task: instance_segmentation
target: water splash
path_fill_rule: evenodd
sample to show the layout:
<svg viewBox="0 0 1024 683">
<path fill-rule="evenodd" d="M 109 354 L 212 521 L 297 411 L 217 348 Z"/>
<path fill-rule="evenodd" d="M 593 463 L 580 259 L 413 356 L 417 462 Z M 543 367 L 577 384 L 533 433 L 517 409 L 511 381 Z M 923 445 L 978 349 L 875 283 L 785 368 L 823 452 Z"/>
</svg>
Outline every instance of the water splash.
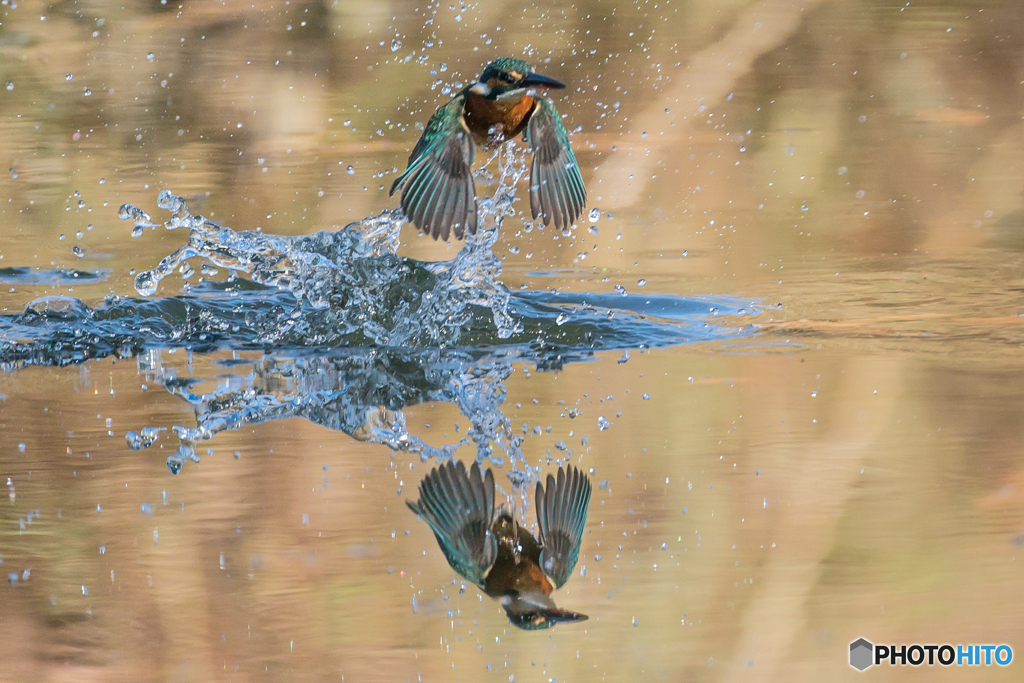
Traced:
<svg viewBox="0 0 1024 683">
<path fill-rule="evenodd" d="M 479 228 L 452 260 L 432 264 L 398 256 L 399 232 L 406 219 L 398 210 L 388 210 L 340 229 L 296 237 L 233 230 L 191 213 L 184 199 L 163 190 L 157 205 L 171 214 L 163 228 L 188 230 L 188 243 L 136 278 L 135 287 L 144 298 L 110 296 L 94 307 L 74 297 L 50 296 L 33 301 L 19 314 L 0 314 L 0 370 L 37 365 L 61 366 L 106 356 L 137 357 L 141 373 L 193 407 L 195 426 L 169 425 L 179 442 L 166 466 L 177 474 L 188 461 L 198 461 L 197 446 L 224 431 L 283 418 L 299 417 L 425 460 L 453 458 L 461 448 L 475 449 L 477 461 L 501 467 L 522 496 L 535 473 L 523 456 L 522 445 L 532 434 L 515 435 L 502 407 L 507 399 L 506 382 L 516 363 L 532 363 L 538 371 L 557 371 L 568 363 L 592 360 L 596 351 L 640 349 L 752 335 L 752 327 L 735 324 L 734 318 L 758 313 L 755 303 L 722 298 L 632 294 L 617 286 L 617 293 L 510 292 L 498 279 L 502 264 L 492 249 L 506 217 L 515 216 L 516 184 L 527 172 L 524 152 L 510 143 L 499 149 L 476 175 L 496 182 L 493 194 L 479 200 Z M 471 425 L 454 443 L 434 447 L 409 431 L 403 408 L 425 401 L 453 402 Z M 250 370 L 240 375 L 178 378 L 178 368 L 163 362 L 163 348 L 202 352 L 259 350 L 258 359 L 231 360 L 230 367 L 248 363 Z M 151 446 L 166 427 L 148 427 L 126 433 L 127 447 L 138 450 Z M 133 234 L 160 226 L 144 210 L 125 204 L 119 216 L 134 223 Z M 162 280 L 178 271 L 185 281 L 183 295 L 153 298 Z M 560 441 L 546 450 L 549 462 L 574 458 L 573 450 Z M 594 414 L 586 420 L 602 431 L 612 423 Z M 30 273 L 12 270 L 0 276 L 25 278 Z M 567 415 L 576 418 L 583 409 L 572 408 Z M 213 386 L 204 393 L 195 387 L 208 383 Z"/>
<path fill-rule="evenodd" d="M 518 330 L 508 310 L 509 292 L 498 280 L 502 264 L 492 249 L 505 218 L 515 215 L 515 184 L 526 174 L 525 152 L 510 141 L 475 174 L 491 176 L 488 166 L 504 151 L 494 195 L 480 199 L 479 232 L 467 237 L 466 244 L 451 261 L 428 263 L 397 256 L 400 228 L 407 220 L 400 210 L 389 210 L 335 230 L 294 237 L 235 230 L 191 214 L 184 199 L 166 190 L 160 192 L 157 205 L 173 215 L 162 225 L 169 230 L 185 228 L 189 233 L 188 243 L 163 259 L 156 268 L 137 274 L 135 288 L 142 296 L 153 296 L 161 280 L 179 270 L 187 280 L 195 271 L 187 261 L 198 256 L 215 267 L 245 273 L 252 282 L 288 291 L 295 298 L 293 308 L 282 311 L 277 331 L 282 335 L 298 332 L 315 341 L 360 332 L 378 346 L 442 346 L 455 344 L 472 320 L 474 307 L 490 309 L 498 337 L 507 339 Z M 119 211 L 120 218 L 134 221 L 135 231 L 155 226 L 147 212 L 125 203 Z M 325 312 L 310 325 L 309 309 Z"/>
<path fill-rule="evenodd" d="M 487 461 L 499 467 L 509 464 L 508 477 L 516 485 L 532 479 L 532 470 L 527 467 L 520 448 L 524 437 L 513 435 L 510 419 L 500 410 L 506 399 L 505 381 L 513 371 L 512 355 L 437 349 L 351 349 L 323 355 L 293 357 L 267 353 L 252 361 L 232 360 L 231 370 L 245 369 L 231 376 L 219 373 L 214 387 L 206 393 L 196 393 L 192 387 L 203 380 L 183 381 L 174 365 L 166 364 L 160 351 L 154 350 L 141 355 L 137 362 L 148 383 L 161 383 L 167 391 L 191 405 L 196 419 L 196 427 L 172 426 L 180 442 L 176 452 L 167 459 L 168 470 L 177 475 L 187 461 L 201 461 L 195 447 L 222 432 L 280 419 L 301 417 L 367 442 L 385 445 L 393 451 L 418 455 L 421 460 L 453 458 L 457 450 L 465 446 L 475 447 L 477 462 Z M 459 440 L 436 448 L 409 432 L 403 408 L 427 401 L 451 402 L 470 420 L 470 426 Z M 135 448 L 133 432 L 129 443 Z"/>
</svg>

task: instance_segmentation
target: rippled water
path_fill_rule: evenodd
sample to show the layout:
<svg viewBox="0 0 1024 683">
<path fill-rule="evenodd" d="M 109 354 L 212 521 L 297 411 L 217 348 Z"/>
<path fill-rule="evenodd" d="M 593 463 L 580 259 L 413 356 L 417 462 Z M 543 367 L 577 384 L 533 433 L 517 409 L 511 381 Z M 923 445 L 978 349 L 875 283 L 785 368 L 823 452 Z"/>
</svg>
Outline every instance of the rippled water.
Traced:
<svg viewBox="0 0 1024 683">
<path fill-rule="evenodd" d="M 850 669 L 848 643 L 1005 643 L 1023 650 L 1019 560 L 1024 542 L 1022 222 L 1024 26 L 1016 3 L 733 2 L 599 3 L 542 6 L 337 3 L 2 5 L 0 15 L 0 148 L 10 171 L 0 177 L 0 537 L 0 680 L 576 680 L 819 681 L 861 677 L 1017 680 L 1017 666 Z M 430 113 L 491 57 L 520 54 L 571 87 L 555 95 L 587 183 L 590 214 L 565 234 L 527 221 L 521 144 L 490 158 L 476 180 L 485 219 L 475 240 L 448 245 L 415 235 L 386 193 Z M 594 485 L 578 566 L 555 600 L 591 618 L 538 633 L 512 628 L 500 606 L 455 576 L 427 526 L 404 506 L 430 467 L 449 456 L 493 468 L 500 502 L 533 530 L 533 484 L 567 462 L 580 466 Z"/>
</svg>

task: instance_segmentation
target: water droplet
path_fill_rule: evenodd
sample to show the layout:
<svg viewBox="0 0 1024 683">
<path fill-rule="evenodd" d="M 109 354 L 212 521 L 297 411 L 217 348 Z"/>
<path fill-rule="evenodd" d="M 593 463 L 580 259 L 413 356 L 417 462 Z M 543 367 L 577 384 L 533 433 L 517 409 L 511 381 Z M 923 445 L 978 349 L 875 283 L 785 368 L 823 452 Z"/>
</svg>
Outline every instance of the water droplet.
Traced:
<svg viewBox="0 0 1024 683">
<path fill-rule="evenodd" d="M 628 350 L 626 350 L 621 357 L 617 360 L 617 364 L 624 364 L 630 360 L 630 354 Z"/>
<path fill-rule="evenodd" d="M 645 400 L 650 400 L 651 397 L 649 393 L 643 393 L 642 395 L 642 399 Z"/>
<path fill-rule="evenodd" d="M 348 165 L 346 169 L 347 174 L 349 175 L 353 175 L 355 174 L 355 170 L 353 166 L 352 165 Z"/>
<path fill-rule="evenodd" d="M 402 46 L 402 42 L 397 39 L 393 39 L 391 43 L 391 52 L 397 52 Z"/>
<path fill-rule="evenodd" d="M 848 172 L 848 168 L 845 166 L 840 166 L 838 169 L 838 175 L 843 175 Z"/>
<path fill-rule="evenodd" d="M 73 74 L 71 73 L 67 73 L 66 76 L 66 81 L 71 81 L 73 78 Z"/>
<path fill-rule="evenodd" d="M 158 284 L 158 280 L 152 271 L 145 271 L 137 275 L 134 282 L 135 289 L 141 296 L 152 296 L 157 290 Z M 140 228 L 139 235 L 142 232 Z M 133 230 L 133 236 L 136 236 Z"/>
<path fill-rule="evenodd" d="M 600 431 L 605 431 L 610 427 L 612 423 L 604 417 L 600 416 L 597 420 L 597 425 Z"/>
<path fill-rule="evenodd" d="M 160 432 L 165 431 L 165 428 L 146 427 L 142 429 L 140 434 L 134 431 L 128 431 L 126 434 L 126 441 L 128 446 L 133 450 L 141 450 L 150 447 L 158 438 Z"/>
<path fill-rule="evenodd" d="M 153 52 L 149 52 L 148 54 L 147 52 L 146 58 L 148 61 L 153 62 L 155 58 L 155 54 Z"/>
<path fill-rule="evenodd" d="M 601 213 L 600 209 L 594 208 L 590 210 L 588 217 L 591 223 L 596 223 L 600 220 Z"/>
<path fill-rule="evenodd" d="M 783 151 L 786 156 L 793 156 L 795 153 L 795 147 L 792 145 L 787 145 L 784 149 Z"/>
<path fill-rule="evenodd" d="M 9 170 L 11 177 L 15 179 L 18 178 L 18 173 L 16 169 L 12 167 Z"/>
<path fill-rule="evenodd" d="M 640 278 L 637 283 L 638 287 L 644 287 L 646 284 L 646 279 Z"/>
<path fill-rule="evenodd" d="M 13 81 L 8 81 L 6 85 L 6 89 L 9 91 L 13 91 L 14 87 L 14 85 Z"/>
<path fill-rule="evenodd" d="M 73 253 L 76 257 L 80 258 L 84 257 L 85 253 L 81 248 L 76 245 L 72 248 Z"/>
</svg>

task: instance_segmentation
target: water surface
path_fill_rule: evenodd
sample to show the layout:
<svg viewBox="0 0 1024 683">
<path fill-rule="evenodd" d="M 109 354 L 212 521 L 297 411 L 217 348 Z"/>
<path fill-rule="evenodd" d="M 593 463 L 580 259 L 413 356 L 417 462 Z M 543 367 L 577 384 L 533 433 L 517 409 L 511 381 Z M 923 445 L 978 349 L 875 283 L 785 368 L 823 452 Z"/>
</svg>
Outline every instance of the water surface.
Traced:
<svg viewBox="0 0 1024 683">
<path fill-rule="evenodd" d="M 849 641 L 1024 644 L 1019 559 L 1024 548 L 1023 365 L 1024 141 L 1022 19 L 1016 3 L 741 2 L 600 3 L 569 4 L 187 3 L 3 4 L 0 41 L 0 146 L 9 170 L 0 180 L 0 484 L 8 491 L 0 521 L 0 680 L 572 680 L 819 681 L 863 677 L 846 664 Z M 491 57 L 521 54 L 572 88 L 557 96 L 597 214 L 566 234 L 523 223 L 524 182 L 478 179 L 498 227 L 463 252 L 394 225 L 386 192 L 429 114 Z M 456 581 L 428 528 L 403 505 L 436 459 L 452 456 L 494 467 L 503 498 L 531 522 L 530 481 L 570 461 L 587 471 L 595 487 L 579 566 L 556 600 L 591 617 L 544 633 L 514 630 L 498 604 Z M 226 249 L 163 258 L 188 245 L 200 213 Z M 876 669 L 888 678 L 959 679 L 967 671 Z M 117 216 L 124 203 L 144 211 L 158 229 L 141 229 Z M 969 671 L 980 680 L 1016 680 L 1015 665 Z M 162 190 L 187 201 L 188 214 L 158 208 Z M 242 259 L 270 244 L 277 260 Z"/>
</svg>

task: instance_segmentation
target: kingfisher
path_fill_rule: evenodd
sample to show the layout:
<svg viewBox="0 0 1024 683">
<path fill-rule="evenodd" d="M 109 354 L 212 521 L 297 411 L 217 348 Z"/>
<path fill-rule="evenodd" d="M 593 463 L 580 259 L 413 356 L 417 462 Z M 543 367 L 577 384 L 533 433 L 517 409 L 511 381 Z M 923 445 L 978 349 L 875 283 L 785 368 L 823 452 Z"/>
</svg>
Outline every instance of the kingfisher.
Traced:
<svg viewBox="0 0 1024 683">
<path fill-rule="evenodd" d="M 536 510 L 540 536 L 536 538 L 519 524 L 503 507 L 495 511 L 495 485 L 491 468 L 482 474 L 479 465 L 474 463 L 468 472 L 462 462 L 449 462 L 433 469 L 419 485 L 419 502 L 407 501 L 408 507 L 428 523 L 451 567 L 465 579 L 475 584 L 491 597 L 499 599 L 511 623 L 525 630 L 547 629 L 559 622 L 585 621 L 588 615 L 558 608 L 550 597 L 553 590 L 564 585 L 571 575 L 578 558 L 591 492 L 590 480 L 575 467 L 559 468 L 557 479 L 549 473 L 545 486 L 538 482 L 536 488 Z"/>
<path fill-rule="evenodd" d="M 550 89 L 564 89 L 566 84 L 534 72 L 528 61 L 512 58 L 500 58 L 488 63 L 477 82 L 465 88 L 433 114 L 409 157 L 407 169 L 394 181 L 388 196 L 401 190 L 401 209 L 420 231 L 447 241 L 452 232 L 458 240 L 477 231 L 477 201 L 472 169 L 476 144 L 489 149 L 522 133 L 533 155 L 530 173 L 530 201 L 532 217 L 564 230 L 578 219 L 586 203 L 586 192 L 578 165 L 560 116 L 552 102 L 543 95 Z"/>
</svg>

